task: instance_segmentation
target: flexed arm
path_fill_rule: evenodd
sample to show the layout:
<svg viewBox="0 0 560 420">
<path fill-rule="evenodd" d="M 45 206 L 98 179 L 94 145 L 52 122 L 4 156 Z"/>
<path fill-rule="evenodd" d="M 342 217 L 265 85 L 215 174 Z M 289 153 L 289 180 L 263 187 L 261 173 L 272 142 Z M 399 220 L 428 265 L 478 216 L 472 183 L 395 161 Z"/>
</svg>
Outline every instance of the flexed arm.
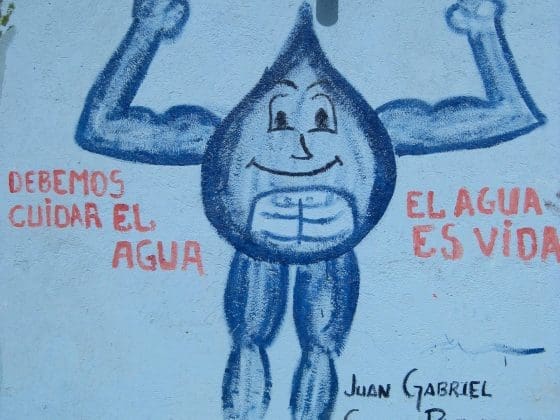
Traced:
<svg viewBox="0 0 560 420">
<path fill-rule="evenodd" d="M 193 106 L 177 106 L 171 108 L 162 114 L 158 114 L 147 108 L 130 106 L 162 40 L 166 38 L 171 39 L 179 34 L 187 21 L 189 12 L 187 0 L 135 0 L 133 14 L 133 22 L 127 34 L 89 92 L 77 129 L 76 138 L 78 144 L 86 150 L 126 160 L 165 165 L 186 165 L 199 164 L 208 141 L 220 119 L 204 108 Z"/>
<path fill-rule="evenodd" d="M 456 32 L 467 35 L 486 93 L 486 99 L 470 97 L 460 97 L 447 99 L 432 106 L 422 101 L 409 99 L 393 101 L 378 109 L 379 116 L 394 141 L 396 155 L 416 155 L 466 149 L 489 147 L 522 135 L 543 124 L 546 120 L 543 114 L 538 110 L 524 86 L 502 31 L 501 18 L 504 8 L 500 0 L 459 0 L 447 13 L 448 24 Z"/>
</svg>

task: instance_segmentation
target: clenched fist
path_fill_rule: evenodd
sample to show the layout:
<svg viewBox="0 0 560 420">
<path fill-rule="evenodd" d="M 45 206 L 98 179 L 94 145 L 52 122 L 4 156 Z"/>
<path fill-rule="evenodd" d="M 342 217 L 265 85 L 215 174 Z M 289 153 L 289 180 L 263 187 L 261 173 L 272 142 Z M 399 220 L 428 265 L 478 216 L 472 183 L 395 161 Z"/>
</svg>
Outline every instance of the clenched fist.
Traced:
<svg viewBox="0 0 560 420">
<path fill-rule="evenodd" d="M 447 20 L 449 25 L 454 31 L 472 35 L 493 31 L 495 27 L 495 23 L 496 19 L 500 18 L 503 13 L 504 5 L 501 0 L 458 0 L 457 3 L 450 7 L 447 12 Z"/>
<path fill-rule="evenodd" d="M 173 38 L 179 35 L 189 17 L 189 5 L 188 0 L 135 0 L 134 4 L 133 13 L 134 18 L 140 20 L 142 24 L 147 25 L 156 30 L 165 38 Z"/>
</svg>

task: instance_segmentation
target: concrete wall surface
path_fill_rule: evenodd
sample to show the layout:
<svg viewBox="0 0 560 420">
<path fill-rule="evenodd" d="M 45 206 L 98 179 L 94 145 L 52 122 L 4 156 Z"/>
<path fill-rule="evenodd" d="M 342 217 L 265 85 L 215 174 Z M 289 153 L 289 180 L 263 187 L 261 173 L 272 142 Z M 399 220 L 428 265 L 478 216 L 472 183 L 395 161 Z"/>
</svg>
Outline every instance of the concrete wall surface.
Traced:
<svg viewBox="0 0 560 420">
<path fill-rule="evenodd" d="M 560 179 L 558 173 L 560 153 L 560 10 L 555 0 L 463 0 L 367 0 L 341 1 L 329 27 L 317 21 L 315 1 L 135 0 L 14 0 L 15 9 L 0 27 L 0 317 L 0 419 L 179 419 L 260 418 L 550 420 L 560 419 Z M 5 16 L 9 3 L 0 4 Z"/>
</svg>

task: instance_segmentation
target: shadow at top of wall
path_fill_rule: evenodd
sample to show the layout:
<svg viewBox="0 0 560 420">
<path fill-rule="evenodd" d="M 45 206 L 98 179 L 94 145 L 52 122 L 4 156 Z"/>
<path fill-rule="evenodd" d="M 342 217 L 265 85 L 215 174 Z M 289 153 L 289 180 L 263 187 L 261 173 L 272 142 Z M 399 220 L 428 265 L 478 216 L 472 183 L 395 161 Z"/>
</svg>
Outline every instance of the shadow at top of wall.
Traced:
<svg viewBox="0 0 560 420">
<path fill-rule="evenodd" d="M 12 26 L 5 31 L 0 37 L 0 102 L 2 97 L 2 92 L 4 77 L 6 65 L 6 58 L 7 50 L 12 41 L 14 37 L 16 32 L 16 27 Z"/>
</svg>

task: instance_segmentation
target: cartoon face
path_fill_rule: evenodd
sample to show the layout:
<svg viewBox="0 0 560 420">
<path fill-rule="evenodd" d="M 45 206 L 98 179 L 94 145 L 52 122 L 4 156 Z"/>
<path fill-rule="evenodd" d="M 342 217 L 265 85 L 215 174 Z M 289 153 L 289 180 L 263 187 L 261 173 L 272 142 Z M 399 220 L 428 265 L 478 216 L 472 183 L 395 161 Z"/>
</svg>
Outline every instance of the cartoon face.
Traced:
<svg viewBox="0 0 560 420">
<path fill-rule="evenodd" d="M 337 257 L 357 244 L 379 220 L 392 196 L 395 180 L 395 163 L 391 143 L 375 112 L 366 102 L 328 62 L 321 50 L 310 20 L 301 15 L 289 42 L 274 65 L 266 71 L 259 83 L 222 123 L 208 144 L 202 167 L 203 197 L 207 215 L 220 234 L 237 248 L 252 257 L 287 263 L 306 263 Z"/>
<path fill-rule="evenodd" d="M 329 143 L 334 143 L 338 130 L 337 112 L 334 101 L 326 91 L 330 82 L 328 79 L 314 80 L 316 76 L 307 64 L 289 73 L 289 79 L 279 80 L 271 91 L 268 106 L 267 133 L 264 137 L 270 147 L 259 150 L 246 168 L 252 167 L 271 174 L 290 177 L 310 177 L 317 176 L 330 170 L 337 165 L 344 166 L 340 156 L 331 152 L 336 152 L 336 143 L 329 149 Z M 311 149 L 311 145 L 321 155 L 315 155 Z M 264 159 L 271 162 L 260 162 Z M 265 150 L 272 152 L 267 154 Z"/>
</svg>

